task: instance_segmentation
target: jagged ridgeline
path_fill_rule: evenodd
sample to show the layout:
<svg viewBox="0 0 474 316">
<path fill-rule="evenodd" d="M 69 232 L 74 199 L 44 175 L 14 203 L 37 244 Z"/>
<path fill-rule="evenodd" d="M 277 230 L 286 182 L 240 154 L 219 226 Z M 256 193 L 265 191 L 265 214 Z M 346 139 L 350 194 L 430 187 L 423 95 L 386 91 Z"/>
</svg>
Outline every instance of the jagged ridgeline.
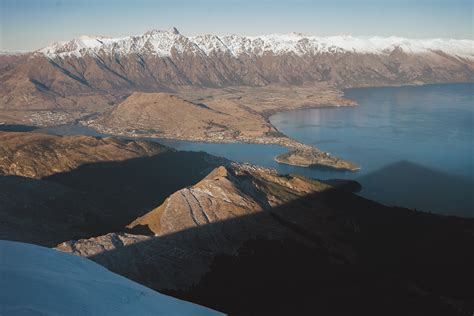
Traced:
<svg viewBox="0 0 474 316">
<path fill-rule="evenodd" d="M 153 30 L 141 35 L 116 38 L 82 36 L 67 42 L 56 43 L 35 52 L 18 56 L 2 55 L 0 61 L 2 72 L 0 90 L 0 108 L 6 109 L 19 106 L 32 108 L 62 106 L 88 106 L 118 102 L 122 96 L 134 91 L 154 92 L 159 91 L 172 91 L 181 86 L 191 85 L 210 87 L 220 87 L 238 85 L 261 86 L 273 83 L 294 84 L 325 82 L 341 87 L 446 82 L 464 82 L 473 80 L 473 40 L 415 40 L 397 37 L 380 37 L 360 38 L 348 36 L 317 37 L 294 33 L 282 35 L 273 35 L 249 37 L 236 35 L 225 36 L 207 35 L 187 37 L 173 28 L 166 31 Z"/>
</svg>

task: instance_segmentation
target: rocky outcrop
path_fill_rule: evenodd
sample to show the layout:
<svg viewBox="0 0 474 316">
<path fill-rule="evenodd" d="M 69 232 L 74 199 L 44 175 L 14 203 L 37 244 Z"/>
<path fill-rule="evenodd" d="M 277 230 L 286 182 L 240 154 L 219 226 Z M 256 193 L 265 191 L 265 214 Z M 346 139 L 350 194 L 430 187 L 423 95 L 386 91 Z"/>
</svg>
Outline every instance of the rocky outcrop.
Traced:
<svg viewBox="0 0 474 316">
<path fill-rule="evenodd" d="M 225 167 L 221 166 L 213 171 L 201 181 L 192 187 L 180 190 L 170 196 L 162 205 L 131 223 L 128 227 L 132 230 L 135 228 L 147 228 L 157 236 L 161 236 L 191 228 L 197 227 L 247 215 L 263 211 L 263 205 L 261 205 L 252 197 L 257 195 L 257 190 L 254 189 L 251 182 L 238 178 Z M 244 185 L 247 190 L 242 190 Z"/>
<path fill-rule="evenodd" d="M 317 181 L 298 176 L 280 176 L 273 170 L 254 166 L 233 163 L 232 168 L 221 166 L 213 171 L 202 180 L 192 187 L 183 189 L 171 195 L 162 205 L 128 225 L 128 229 L 140 228 L 146 228 L 157 236 L 161 236 L 192 228 L 208 225 L 212 228 L 211 224 L 232 219 L 236 219 L 275 208 L 300 197 L 329 189 L 329 186 Z M 217 232 L 218 235 L 226 232 Z"/>
<path fill-rule="evenodd" d="M 128 225 L 128 229 L 135 234 L 147 234 L 151 237 L 125 234 L 112 234 L 90 239 L 65 242 L 59 245 L 58 249 L 89 257 L 112 270 L 149 285 L 163 289 L 185 289 L 198 282 L 201 276 L 207 271 L 215 255 L 224 253 L 233 254 L 243 242 L 263 234 L 266 238 L 304 240 L 305 237 L 287 226 L 285 215 L 280 215 L 272 210 L 299 198 L 332 188 L 320 182 L 297 176 L 279 176 L 272 170 L 249 165 L 233 164 L 232 167 L 220 166 L 195 185 L 175 192 L 161 205 Z M 308 224 L 296 217 L 291 220 L 300 220 L 303 228 Z"/>
<path fill-rule="evenodd" d="M 136 235 L 125 233 L 109 233 L 105 235 L 76 241 L 67 241 L 59 244 L 56 248 L 64 252 L 69 252 L 79 256 L 90 257 L 106 251 L 111 251 L 132 245 L 136 243 L 147 241 L 153 237 L 142 235 Z"/>
</svg>

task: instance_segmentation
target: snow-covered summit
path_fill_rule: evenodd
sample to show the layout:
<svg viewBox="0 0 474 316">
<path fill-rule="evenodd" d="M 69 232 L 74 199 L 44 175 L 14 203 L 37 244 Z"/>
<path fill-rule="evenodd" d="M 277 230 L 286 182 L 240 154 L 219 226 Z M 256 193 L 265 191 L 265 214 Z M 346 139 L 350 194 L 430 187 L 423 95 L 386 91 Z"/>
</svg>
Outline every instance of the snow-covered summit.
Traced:
<svg viewBox="0 0 474 316">
<path fill-rule="evenodd" d="M 105 268 L 87 259 L 51 249 L 29 244 L 0 240 L 0 315 L 171 315 L 222 315 L 217 312 L 201 306 L 166 296 L 109 271 Z"/>
<path fill-rule="evenodd" d="M 139 54 L 150 54 L 165 57 L 172 56 L 173 52 L 197 54 L 208 56 L 214 54 L 231 54 L 232 56 L 274 54 L 274 55 L 293 54 L 298 56 L 334 53 L 387 54 L 399 49 L 406 53 L 411 54 L 439 52 L 462 58 L 474 59 L 474 40 L 438 39 L 410 39 L 399 37 L 379 37 L 330 36 L 322 37 L 305 35 L 300 33 L 278 34 L 258 36 L 248 36 L 230 35 L 220 37 L 216 35 L 203 35 L 188 37 L 181 34 L 175 27 L 165 30 L 153 30 L 140 35 L 114 39 L 108 38 L 83 36 L 67 42 L 55 43 L 36 52 L 51 58 L 73 56 L 80 57 L 85 55 L 110 54 L 116 55 Z"/>
</svg>

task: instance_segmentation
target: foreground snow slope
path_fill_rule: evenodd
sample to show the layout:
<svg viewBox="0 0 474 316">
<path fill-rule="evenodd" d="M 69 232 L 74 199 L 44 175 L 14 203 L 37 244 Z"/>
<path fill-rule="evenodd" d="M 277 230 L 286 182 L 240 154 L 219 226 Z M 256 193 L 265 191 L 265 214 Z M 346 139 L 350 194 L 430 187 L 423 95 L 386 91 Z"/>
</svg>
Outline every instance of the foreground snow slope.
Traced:
<svg viewBox="0 0 474 316">
<path fill-rule="evenodd" d="M 116 274 L 89 260 L 51 249 L 29 244 L 0 240 L 0 315 L 218 315 L 219 313 L 204 307 L 163 295 Z"/>
</svg>

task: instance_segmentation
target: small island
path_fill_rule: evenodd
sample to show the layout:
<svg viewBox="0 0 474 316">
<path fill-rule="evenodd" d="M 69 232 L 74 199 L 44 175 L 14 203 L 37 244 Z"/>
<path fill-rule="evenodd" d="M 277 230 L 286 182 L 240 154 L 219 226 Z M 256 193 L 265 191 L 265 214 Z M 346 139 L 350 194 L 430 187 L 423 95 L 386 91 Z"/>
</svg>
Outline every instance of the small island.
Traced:
<svg viewBox="0 0 474 316">
<path fill-rule="evenodd" d="M 290 152 L 279 155 L 274 160 L 280 163 L 303 167 L 318 167 L 352 171 L 356 171 L 360 169 L 360 167 L 352 162 L 341 159 L 336 157 L 332 157 L 329 153 L 318 150 L 315 148 L 298 148 L 290 151 Z"/>
</svg>

